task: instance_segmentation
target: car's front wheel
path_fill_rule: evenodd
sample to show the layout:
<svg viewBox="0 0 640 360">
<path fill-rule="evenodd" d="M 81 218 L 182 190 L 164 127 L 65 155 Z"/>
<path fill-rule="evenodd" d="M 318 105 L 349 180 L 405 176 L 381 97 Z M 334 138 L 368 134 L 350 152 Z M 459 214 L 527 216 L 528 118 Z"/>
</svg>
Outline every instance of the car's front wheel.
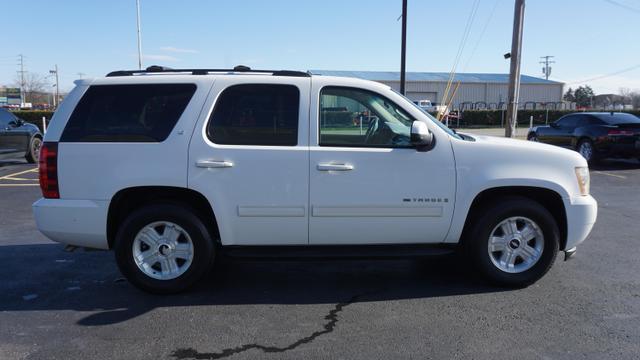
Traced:
<svg viewBox="0 0 640 360">
<path fill-rule="evenodd" d="M 539 140 L 537 134 L 534 132 L 530 133 L 527 138 L 529 140 L 527 141 L 539 142 Z"/>
<path fill-rule="evenodd" d="M 115 245 L 116 260 L 121 271 L 132 284 L 144 291 L 163 294 L 180 292 L 192 286 L 211 268 L 214 259 L 215 247 L 207 228 L 198 216 L 188 208 L 171 204 L 155 204 L 137 210 L 127 217 L 117 233 Z"/>
<path fill-rule="evenodd" d="M 518 287 L 527 286 L 538 280 L 551 268 L 559 250 L 559 230 L 556 222 L 548 210 L 535 201 L 522 197 L 508 197 L 484 208 L 479 218 L 473 222 L 466 235 L 465 246 L 468 256 L 479 271 L 492 282 L 500 285 Z"/>
</svg>

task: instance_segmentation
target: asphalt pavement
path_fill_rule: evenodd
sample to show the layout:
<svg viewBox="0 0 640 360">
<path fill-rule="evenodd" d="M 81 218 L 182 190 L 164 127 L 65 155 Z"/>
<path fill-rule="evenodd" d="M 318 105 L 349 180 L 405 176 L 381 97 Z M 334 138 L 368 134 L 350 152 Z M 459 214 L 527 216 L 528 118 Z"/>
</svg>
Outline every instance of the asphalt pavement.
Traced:
<svg viewBox="0 0 640 360">
<path fill-rule="evenodd" d="M 599 218 L 590 237 L 578 249 L 576 256 L 566 263 L 559 259 L 545 278 L 525 289 L 513 290 L 490 287 L 474 276 L 455 257 L 440 257 L 424 260 L 302 261 L 225 261 L 217 264 L 213 272 L 191 292 L 172 296 L 152 296 L 136 290 L 120 276 L 112 252 L 63 252 L 63 246 L 49 241 L 36 230 L 30 206 L 40 195 L 35 168 L 25 164 L 0 162 L 0 359 L 441 359 L 458 358 L 491 359 L 638 359 L 640 352 L 640 191 L 640 164 L 636 162 L 608 162 L 592 170 L 592 193 L 599 202 Z"/>
</svg>

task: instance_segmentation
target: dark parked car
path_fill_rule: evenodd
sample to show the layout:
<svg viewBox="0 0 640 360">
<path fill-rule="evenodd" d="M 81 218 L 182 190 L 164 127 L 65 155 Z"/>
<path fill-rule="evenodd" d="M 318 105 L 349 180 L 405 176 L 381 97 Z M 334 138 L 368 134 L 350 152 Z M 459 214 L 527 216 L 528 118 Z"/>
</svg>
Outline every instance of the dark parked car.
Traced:
<svg viewBox="0 0 640 360">
<path fill-rule="evenodd" d="M 38 159 L 43 137 L 37 126 L 26 122 L 5 109 L 0 108 L 0 158 L 1 160 L 23 157 L 30 163 L 35 163 Z"/>
<path fill-rule="evenodd" d="M 539 126 L 529 129 L 528 140 L 541 142 L 573 149 L 579 152 L 587 161 L 592 162 L 606 157 L 629 158 L 640 158 L 640 118 L 632 114 L 616 112 L 585 112 L 566 115 L 547 126 Z"/>
</svg>

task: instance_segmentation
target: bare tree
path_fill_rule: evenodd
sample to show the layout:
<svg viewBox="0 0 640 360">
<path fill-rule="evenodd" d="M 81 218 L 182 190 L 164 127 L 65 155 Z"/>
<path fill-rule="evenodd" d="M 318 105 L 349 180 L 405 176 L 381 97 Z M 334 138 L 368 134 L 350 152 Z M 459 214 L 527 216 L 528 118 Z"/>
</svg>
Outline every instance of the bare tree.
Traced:
<svg viewBox="0 0 640 360">
<path fill-rule="evenodd" d="M 626 104 L 631 104 L 634 108 L 635 109 L 639 109 L 640 107 L 640 90 L 637 89 L 633 90 L 629 88 L 620 88 L 619 91 L 619 95 L 623 96 Z"/>
<path fill-rule="evenodd" d="M 25 95 L 24 102 L 35 102 L 43 97 L 48 91 L 47 87 L 48 81 L 47 83 L 46 77 L 38 73 L 26 72 L 24 76 L 24 80 L 23 91 Z M 18 76 L 14 81 L 14 86 L 18 87 L 22 87 L 22 79 Z"/>
</svg>

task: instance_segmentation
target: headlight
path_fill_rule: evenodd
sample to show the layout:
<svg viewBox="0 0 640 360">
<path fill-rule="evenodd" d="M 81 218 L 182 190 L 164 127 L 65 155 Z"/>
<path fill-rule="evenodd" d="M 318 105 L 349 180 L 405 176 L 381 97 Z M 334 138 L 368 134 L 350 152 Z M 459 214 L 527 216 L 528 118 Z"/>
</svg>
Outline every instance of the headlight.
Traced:
<svg viewBox="0 0 640 360">
<path fill-rule="evenodd" d="M 575 172 L 577 179 L 578 185 L 581 195 L 585 196 L 589 195 L 590 187 L 590 176 L 589 172 L 588 167 L 577 167 L 575 168 Z"/>
</svg>

